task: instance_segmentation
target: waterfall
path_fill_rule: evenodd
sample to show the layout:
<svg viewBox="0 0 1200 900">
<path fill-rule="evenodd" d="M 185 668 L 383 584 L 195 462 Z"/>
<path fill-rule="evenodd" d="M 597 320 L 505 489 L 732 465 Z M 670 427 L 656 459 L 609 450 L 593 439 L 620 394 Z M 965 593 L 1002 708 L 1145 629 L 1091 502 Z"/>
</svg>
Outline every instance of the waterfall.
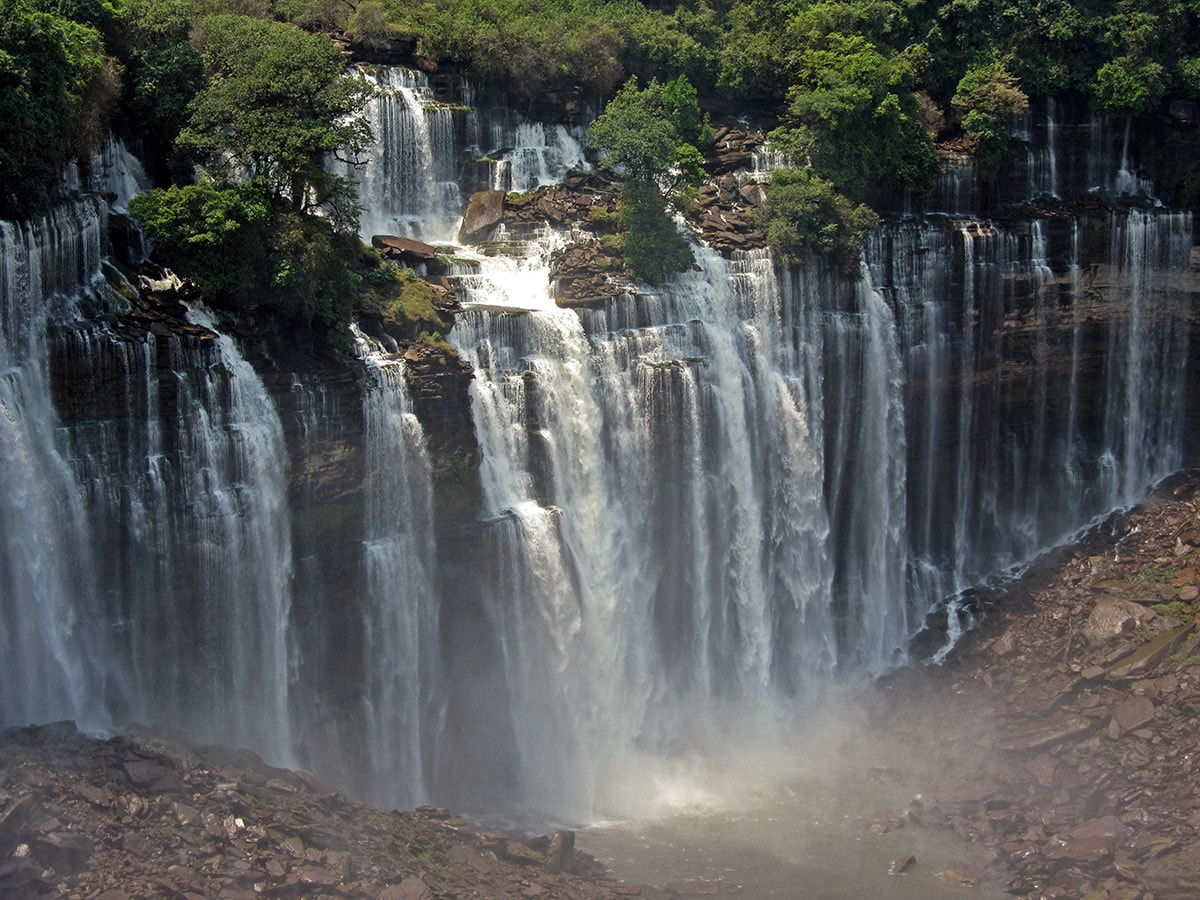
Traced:
<svg viewBox="0 0 1200 900">
<path fill-rule="evenodd" d="M 120 703 L 109 703 L 120 718 L 171 723 L 202 739 L 252 746 L 274 761 L 293 761 L 288 689 L 293 676 L 289 650 L 291 554 L 289 514 L 286 496 L 287 458 L 280 421 L 260 379 L 226 335 L 202 343 L 171 335 L 128 342 L 93 328 L 68 328 L 57 338 L 63 358 L 85 360 L 79 377 L 100 379 L 113 391 L 113 407 L 68 429 L 68 461 L 84 498 L 91 545 L 103 550 L 94 576 L 105 586 L 104 608 L 114 633 L 114 650 L 103 663 L 107 677 L 124 688 Z M 208 329 L 215 325 L 207 313 L 196 309 L 189 318 Z"/>
<path fill-rule="evenodd" d="M 1018 567 L 1111 509 L 1132 503 L 1182 462 L 1192 217 L 1151 206 L 978 222 L 974 164 L 961 159 L 942 176 L 937 215 L 891 221 L 871 234 L 856 278 L 814 261 L 781 268 L 766 250 L 721 255 L 696 246 L 696 266 L 662 287 L 639 286 L 594 308 L 560 309 L 550 295 L 550 256 L 568 238 L 552 231 L 497 243 L 509 257 L 461 248 L 450 278 L 465 305 L 449 338 L 474 370 L 470 404 L 480 455 L 478 495 L 469 450 L 447 461 L 446 430 L 423 433 L 413 412 L 436 405 L 440 382 L 408 396 L 403 357 L 358 334 L 359 362 L 292 373 L 278 342 L 239 346 L 203 310 L 149 331 L 128 326 L 129 303 L 104 286 L 106 209 L 86 199 L 31 223 L 0 223 L 0 681 L 0 725 L 70 716 L 101 730 L 140 720 L 177 726 L 196 739 L 249 745 L 277 763 L 302 764 L 360 795 L 393 805 L 451 801 L 457 808 L 572 820 L 656 812 L 699 799 L 721 775 L 720 761 L 757 742 L 782 745 L 837 681 L 902 665 L 929 612 L 944 608 L 949 642 L 970 622 L 954 606 L 962 592 Z M 437 102 L 424 75 L 394 70 L 368 75 L 383 91 L 370 105 L 378 143 L 363 173 L 364 229 L 449 240 L 469 185 L 525 190 L 560 178 L 581 160 L 581 131 Z M 1136 174 L 1129 141 L 1105 122 L 1077 128 L 1052 105 L 997 196 L 1022 203 L 1039 193 L 1077 197 L 1090 185 L 1111 195 Z M 456 477 L 478 509 L 441 502 Z M 755 166 L 764 175 L 781 160 L 764 147 Z M 118 161 L 107 183 L 127 183 Z"/>
<path fill-rule="evenodd" d="M 410 408 L 401 360 L 389 356 L 360 333 L 357 337 L 358 352 L 373 379 L 364 399 L 365 500 L 364 547 L 366 594 L 362 601 L 364 624 L 363 696 L 366 743 L 370 769 L 359 783 L 382 803 L 416 805 L 426 797 L 424 752 L 430 696 L 436 696 L 437 600 L 433 584 L 432 500 L 429 467 L 421 428 Z"/>
<path fill-rule="evenodd" d="M 359 231 L 368 242 L 373 234 L 392 234 L 434 240 L 449 240 L 456 229 L 462 206 L 458 183 L 461 165 L 455 133 L 455 111 L 435 101 L 424 74 L 395 66 L 382 69 L 359 70 L 358 76 L 368 80 L 377 90 L 367 106 L 368 120 L 374 136 L 374 144 L 368 151 L 366 163 L 359 174 L 359 192 L 364 208 Z"/>
<path fill-rule="evenodd" d="M 1183 407 L 1181 375 L 1187 360 L 1188 299 L 1170 273 L 1185 271 L 1191 242 L 1191 216 L 1133 210 L 1114 212 L 1087 227 L 1104 227 L 1112 236 L 1102 265 L 1085 259 L 1078 220 L 1034 220 L 1026 230 L 1007 231 L 996 225 L 901 222 L 883 227 L 867 244 L 869 270 L 900 321 L 909 461 L 907 468 L 910 571 L 917 588 L 916 608 L 948 597 L 1065 540 L 1090 519 L 1134 501 L 1181 463 Z"/>
<path fill-rule="evenodd" d="M 583 150 L 586 143 L 586 133 L 582 127 L 571 128 L 562 124 L 550 125 L 519 120 L 515 124 L 505 118 L 497 118 L 491 128 L 492 147 L 504 148 L 501 158 L 495 161 L 489 187 L 506 191 L 529 192 L 539 187 L 558 183 L 567 170 L 587 167 Z"/>
<path fill-rule="evenodd" d="M 100 674 L 107 653 L 106 624 L 99 621 L 99 588 L 82 499 L 58 444 L 58 423 L 49 388 L 50 351 L 45 328 L 53 308 L 66 296 L 88 288 L 99 277 L 105 216 L 99 203 L 88 200 L 58 208 L 44 218 L 27 223 L 0 222 L 0 485 L 0 530 L 5 538 L 0 554 L 0 722 L 17 723 L 74 716 L 98 728 L 108 724 L 103 702 L 108 688 Z"/>
<path fill-rule="evenodd" d="M 117 720 L 169 721 L 203 738 L 247 743 L 281 761 L 290 760 L 286 642 L 290 562 L 282 432 L 261 382 L 226 337 L 207 353 L 170 336 L 123 341 L 80 318 L 73 301 L 81 290 L 105 291 L 100 276 L 104 214 L 94 200 L 61 207 L 46 219 L 24 226 L 3 223 L 3 463 L 5 544 L 0 575 L 6 689 L 0 716 L 6 723 L 68 715 L 91 727 L 106 727 Z M 101 386 L 107 405 L 96 417 L 64 427 L 52 402 L 51 371 L 59 366 Z M 71 397 L 58 398 L 59 409 L 70 411 Z M 46 331 L 54 308 L 53 335 Z"/>
<path fill-rule="evenodd" d="M 555 308 L 547 294 L 546 241 L 522 261 L 480 259 L 477 273 L 459 278 L 469 306 L 453 333 L 462 353 L 478 370 L 474 391 L 488 513 L 494 517 L 502 579 L 495 589 L 491 614 L 499 624 L 523 800 L 579 818 L 627 810 L 653 788 L 631 774 L 653 772 L 679 754 L 714 748 L 723 734 L 717 710 L 771 720 L 784 694 L 801 707 L 839 662 L 825 546 L 829 525 L 823 509 L 820 452 L 799 354 L 783 340 L 781 297 L 769 256 L 753 253 L 730 263 L 699 247 L 701 269 L 656 292 L 604 311 L 579 313 Z M 873 658 L 892 623 L 854 612 L 863 634 L 848 655 Z"/>
</svg>

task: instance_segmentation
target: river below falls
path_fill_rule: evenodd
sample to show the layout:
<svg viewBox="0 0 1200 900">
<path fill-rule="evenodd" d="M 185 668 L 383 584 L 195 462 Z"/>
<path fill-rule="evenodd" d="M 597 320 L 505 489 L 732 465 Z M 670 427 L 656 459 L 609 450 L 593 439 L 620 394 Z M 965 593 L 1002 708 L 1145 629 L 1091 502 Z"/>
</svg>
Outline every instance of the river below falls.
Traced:
<svg viewBox="0 0 1200 900">
<path fill-rule="evenodd" d="M 577 832 L 577 847 L 595 856 L 617 880 L 662 885 L 678 880 L 722 881 L 740 885 L 739 898 L 827 898 L 831 900 L 855 900 L 875 896 L 896 900 L 969 897 L 985 900 L 1007 896 L 997 881 L 968 886 L 944 875 L 946 869 L 980 869 L 987 861 L 981 848 L 966 845 L 949 830 L 903 824 L 886 831 L 879 823 L 902 821 L 922 786 L 906 772 L 915 761 L 894 758 L 885 742 L 859 734 L 847 741 L 844 734 L 828 742 L 807 740 L 792 753 L 748 754 L 730 765 L 723 780 L 719 766 L 709 768 L 705 788 L 696 782 L 663 784 L 658 803 L 675 806 L 663 815 L 595 824 Z M 917 860 L 905 874 L 888 874 L 893 860 L 911 855 Z"/>
</svg>

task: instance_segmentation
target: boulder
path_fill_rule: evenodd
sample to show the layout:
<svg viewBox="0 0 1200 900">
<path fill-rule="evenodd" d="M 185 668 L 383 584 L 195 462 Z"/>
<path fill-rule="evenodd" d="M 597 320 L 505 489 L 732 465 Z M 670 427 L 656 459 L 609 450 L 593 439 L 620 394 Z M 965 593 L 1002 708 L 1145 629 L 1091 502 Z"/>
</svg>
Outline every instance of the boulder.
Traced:
<svg viewBox="0 0 1200 900">
<path fill-rule="evenodd" d="M 1109 856 L 1113 853 L 1118 838 L 1123 837 L 1127 830 L 1116 816 L 1108 816 L 1103 818 L 1089 821 L 1051 838 L 1043 849 L 1043 855 L 1050 860 L 1067 860 L 1078 863 L 1093 863 Z"/>
<path fill-rule="evenodd" d="M 550 873 L 570 872 L 574 864 L 575 842 L 575 835 L 573 831 L 565 830 L 555 831 L 550 841 L 546 859 L 546 868 Z"/>
<path fill-rule="evenodd" d="M 1107 671 L 1110 679 L 1130 678 L 1152 669 L 1180 648 L 1194 627 L 1194 623 L 1189 623 L 1170 630 L 1155 637 L 1118 661 Z"/>
<path fill-rule="evenodd" d="M 1153 702 L 1143 696 L 1133 696 L 1124 700 L 1115 708 L 1109 727 L 1109 734 L 1115 738 L 1123 734 L 1137 729 L 1153 720 L 1156 713 L 1156 708 Z"/>
<path fill-rule="evenodd" d="M 463 243 L 478 243 L 488 239 L 503 218 L 505 205 L 505 192 L 498 190 L 486 190 L 477 192 L 470 197 L 459 233 L 459 240 Z"/>
<path fill-rule="evenodd" d="M 1103 597 L 1096 602 L 1083 628 L 1084 637 L 1093 645 L 1098 645 L 1112 639 L 1131 633 L 1144 619 L 1154 616 L 1152 612 L 1138 604 L 1130 601 L 1113 597 Z"/>
<path fill-rule="evenodd" d="M 379 251 L 386 258 L 400 261 L 411 264 L 430 261 L 436 259 L 437 251 L 435 247 L 419 240 L 387 235 L 376 235 L 372 237 L 372 246 Z"/>
</svg>

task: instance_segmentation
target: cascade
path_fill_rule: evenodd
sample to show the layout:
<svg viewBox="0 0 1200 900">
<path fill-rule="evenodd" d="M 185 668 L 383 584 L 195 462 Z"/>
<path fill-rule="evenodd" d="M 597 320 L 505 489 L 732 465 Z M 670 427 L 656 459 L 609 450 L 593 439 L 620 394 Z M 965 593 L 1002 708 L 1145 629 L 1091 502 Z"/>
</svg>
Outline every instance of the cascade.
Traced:
<svg viewBox="0 0 1200 900">
<path fill-rule="evenodd" d="M 535 122 L 519 121 L 515 124 L 498 117 L 490 129 L 492 146 L 498 148 L 506 148 L 502 158 L 493 162 L 490 188 L 508 191 L 529 192 L 543 186 L 559 183 L 563 173 L 571 169 L 586 167 L 583 150 L 587 136 L 581 127 L 571 128 L 562 124 L 550 125 Z"/>
<path fill-rule="evenodd" d="M 46 335 L 47 320 L 63 296 L 90 287 L 99 274 L 103 245 L 104 212 L 99 203 L 89 200 L 59 207 L 44 218 L 27 223 L 0 222 L 0 485 L 0 527 L 5 539 L 0 551 L 0 656 L 0 720 L 9 723 L 77 716 L 98 727 L 106 724 L 103 702 L 105 688 L 97 672 L 107 652 L 103 631 L 92 633 L 99 599 L 83 504 L 57 442 L 57 420 L 49 389 L 49 346 Z"/>
<path fill-rule="evenodd" d="M 96 729 L 134 719 L 174 723 L 203 738 L 245 743 L 285 761 L 289 755 L 286 651 L 288 548 L 282 433 L 257 375 L 224 337 L 208 354 L 172 338 L 146 337 L 142 344 L 119 340 L 83 320 L 77 304 L 81 292 L 94 293 L 101 304 L 111 301 L 100 278 L 105 212 L 95 200 L 60 207 L 39 223 L 3 226 L 3 462 L 5 546 L 0 562 L 6 688 L 0 712 L 5 723 L 71 716 Z M 55 366 L 82 366 L 108 393 L 107 414 L 63 428 L 58 412 L 71 406 L 71 397 L 52 398 L 51 372 Z"/>
<path fill-rule="evenodd" d="M 105 587 L 103 609 L 114 647 L 102 665 L 107 679 L 122 686 L 122 695 L 108 702 L 120 719 L 169 722 L 203 739 L 249 745 L 273 760 L 292 761 L 289 709 L 290 660 L 288 647 L 291 559 L 286 482 L 287 461 L 279 419 L 260 379 L 227 336 L 219 335 L 206 347 L 183 337 L 147 335 L 143 341 L 119 340 L 99 329 L 66 327 L 56 338 L 56 357 L 83 360 L 87 373 L 111 391 L 111 406 L 67 429 L 66 455 L 86 508 L 85 523 L 98 559 L 94 578 Z M 204 328 L 214 326 L 208 314 L 196 309 L 189 317 Z"/>
<path fill-rule="evenodd" d="M 469 85 L 461 88 L 463 106 L 438 102 L 424 74 L 400 67 L 361 69 L 355 74 L 371 82 L 377 92 L 366 108 L 375 139 L 361 168 L 348 170 L 355 172 L 365 204 L 359 231 L 367 241 L 374 234 L 394 234 L 438 242 L 454 240 L 463 207 L 461 184 L 471 180 L 471 160 L 482 164 L 485 172 L 477 186 L 510 191 L 528 191 L 560 181 L 565 171 L 584 164 L 583 147 L 587 139 L 583 127 L 532 122 L 506 108 L 474 108 Z M 490 146 L 481 146 L 485 135 Z"/>
<path fill-rule="evenodd" d="M 890 222 L 870 235 L 857 279 L 812 262 L 780 271 L 765 250 L 722 256 L 698 246 L 694 271 L 593 308 L 559 309 L 550 294 L 550 255 L 565 236 L 548 230 L 496 257 L 463 248 L 451 278 L 466 306 L 449 338 L 474 369 L 470 409 L 481 453 L 481 502 L 448 538 L 433 506 L 436 454 L 427 449 L 397 355 L 359 334 L 360 369 L 336 386 L 311 373 L 258 371 L 200 309 L 190 315 L 215 337 L 154 333 L 131 339 L 86 315 L 116 298 L 100 296 L 105 210 L 85 200 L 32 224 L 0 224 L 0 483 L 0 679 L 0 725 L 70 716 L 99 729 L 139 720 L 172 723 L 200 739 L 250 745 L 274 762 L 304 764 L 358 793 L 393 805 L 448 801 L 458 808 L 573 820 L 652 814 L 704 798 L 726 755 L 760 739 L 781 744 L 838 679 L 896 667 L 931 609 L 948 604 L 949 642 L 968 622 L 953 609 L 956 595 L 1019 565 L 1112 508 L 1129 504 L 1181 462 L 1189 312 L 1179 276 L 1188 271 L 1192 217 L 1149 207 L 993 223 L 965 219 L 978 203 L 973 162 L 959 161 L 930 203 L 946 214 Z M 363 231 L 452 240 L 466 188 L 526 189 L 558 180 L 582 159 L 580 130 L 436 103 L 424 75 L 389 69 L 369 75 L 384 91 L 369 107 L 378 141 L 363 172 Z M 1067 127 L 1050 105 L 1044 126 L 1026 123 L 1027 159 L 1008 175 L 1001 199 L 1081 195 L 1083 179 L 1107 192 L 1145 192 L 1119 135 L 1105 123 Z M 77 406 L 68 385 L 86 382 L 103 402 Z M 781 159 L 764 150 L 755 166 L 766 172 Z"/>
<path fill-rule="evenodd" d="M 455 113 L 449 107 L 436 103 L 425 76 L 401 67 L 362 69 L 356 74 L 370 82 L 377 92 L 366 108 L 375 141 L 358 173 L 360 197 L 368 198 L 360 222 L 360 232 L 368 242 L 373 234 L 390 234 L 434 240 L 449 240 L 457 227 L 461 202 L 458 180 L 461 165 L 455 133 Z"/>
<path fill-rule="evenodd" d="M 437 609 L 432 579 L 434 562 L 431 483 L 423 433 L 410 408 L 401 360 L 388 354 L 359 332 L 356 336 L 358 351 L 373 379 L 364 399 L 364 492 L 366 503 L 363 540 L 366 572 L 366 595 L 361 602 L 364 617 L 363 702 L 369 769 L 358 788 L 377 797 L 382 804 L 416 806 L 425 799 L 425 753 L 428 698 L 439 694 L 436 681 Z"/>
<path fill-rule="evenodd" d="M 718 709 L 768 722 L 784 696 L 801 707 L 840 661 L 830 594 L 819 446 L 799 352 L 783 340 L 781 296 L 768 255 L 752 253 L 730 263 L 698 247 L 701 270 L 657 291 L 601 310 L 574 312 L 557 308 L 547 294 L 546 241 L 521 261 L 481 259 L 472 274 L 458 276 L 468 304 L 452 338 L 475 368 L 476 423 L 484 458 L 484 491 L 505 579 L 494 591 L 492 614 L 499 624 L 523 799 L 580 818 L 629 810 L 635 798 L 644 802 L 651 785 L 631 783 L 630 771 L 655 772 L 680 750 L 713 749 L 722 732 Z M 878 663 L 898 642 L 887 598 L 875 593 L 862 602 L 881 606 L 879 616 L 855 610 L 847 658 Z"/>
</svg>

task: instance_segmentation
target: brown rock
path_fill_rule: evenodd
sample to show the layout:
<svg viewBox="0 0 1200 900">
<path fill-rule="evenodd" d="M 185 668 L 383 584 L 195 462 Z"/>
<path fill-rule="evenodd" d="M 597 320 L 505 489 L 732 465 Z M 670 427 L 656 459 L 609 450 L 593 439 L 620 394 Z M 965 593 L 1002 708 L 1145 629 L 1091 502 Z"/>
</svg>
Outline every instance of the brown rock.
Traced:
<svg viewBox="0 0 1200 900">
<path fill-rule="evenodd" d="M 664 889 L 668 894 L 676 896 L 717 896 L 723 894 L 739 892 L 740 888 L 733 883 L 722 881 L 696 880 L 677 880 L 664 885 Z"/>
<path fill-rule="evenodd" d="M 459 240 L 463 243 L 477 243 L 489 238 L 497 225 L 502 221 L 504 212 L 505 192 L 498 190 L 488 190 L 475 193 L 470 197 L 459 233 Z"/>
<path fill-rule="evenodd" d="M 560 830 L 555 832 L 551 838 L 546 860 L 546 867 L 548 871 L 555 874 L 565 871 L 571 871 L 574 864 L 575 842 L 575 832 L 567 830 Z"/>
<path fill-rule="evenodd" d="M 1127 830 L 1114 815 L 1098 819 L 1092 820 L 1050 839 L 1043 849 L 1043 855 L 1049 860 L 1068 860 L 1079 863 L 1094 863 L 1112 854 L 1118 838 L 1126 834 Z"/>
<path fill-rule="evenodd" d="M 916 861 L 915 856 L 909 855 L 895 858 L 889 865 L 889 875 L 897 875 L 908 871 L 915 865 Z"/>
<path fill-rule="evenodd" d="M 94 846 L 91 840 L 80 834 L 58 832 L 43 837 L 38 842 L 35 854 L 40 862 L 55 869 L 59 874 L 70 875 L 81 869 L 94 852 Z"/>
<path fill-rule="evenodd" d="M 371 238 L 372 246 L 379 250 L 386 258 L 397 259 L 410 263 L 423 262 L 435 259 L 438 253 L 434 246 L 418 240 L 401 237 L 385 235 L 376 235 Z"/>
<path fill-rule="evenodd" d="M 1115 737 L 1139 728 L 1154 719 L 1156 712 L 1155 706 L 1151 700 L 1144 696 L 1131 696 L 1120 703 L 1114 711 L 1110 727 L 1110 735 L 1115 725 L 1117 733 Z"/>
<path fill-rule="evenodd" d="M 1194 627 L 1194 622 L 1170 630 L 1142 645 L 1110 667 L 1108 673 L 1110 678 L 1121 679 L 1134 677 L 1153 668 L 1177 650 L 1183 643 Z"/>
<path fill-rule="evenodd" d="M 992 643 L 991 648 L 992 652 L 1001 657 L 1005 657 L 1013 655 L 1017 651 L 1016 634 L 1010 630 L 1002 634 Z"/>
<path fill-rule="evenodd" d="M 1097 601 L 1083 628 L 1083 635 L 1092 645 L 1098 645 L 1117 637 L 1132 633 L 1148 612 L 1144 607 L 1130 601 L 1113 597 L 1104 597 Z"/>
<path fill-rule="evenodd" d="M 1016 731 L 998 741 L 996 745 L 999 749 L 1009 751 L 1027 751 L 1047 747 L 1091 729 L 1092 725 L 1088 718 L 1057 713 L 1048 717 L 1021 723 Z"/>
</svg>

